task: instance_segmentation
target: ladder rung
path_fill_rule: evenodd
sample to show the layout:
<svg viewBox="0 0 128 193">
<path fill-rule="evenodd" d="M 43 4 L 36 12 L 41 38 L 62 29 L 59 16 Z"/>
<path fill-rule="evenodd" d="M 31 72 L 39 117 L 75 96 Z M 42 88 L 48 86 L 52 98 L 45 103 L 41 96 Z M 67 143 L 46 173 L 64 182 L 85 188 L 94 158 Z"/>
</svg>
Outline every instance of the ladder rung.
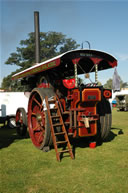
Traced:
<svg viewBox="0 0 128 193">
<path fill-rule="evenodd" d="M 60 118 L 60 116 L 58 115 L 54 115 L 56 116 L 51 116 L 51 118 Z"/>
<path fill-rule="evenodd" d="M 69 149 L 65 150 L 59 151 L 59 153 L 69 152 L 70 150 L 71 149 L 67 150 Z"/>
<path fill-rule="evenodd" d="M 67 111 L 64 111 L 63 114 L 69 114 L 71 112 Z"/>
<path fill-rule="evenodd" d="M 67 141 L 58 141 L 55 143 L 60 144 L 67 143 Z"/>
<path fill-rule="evenodd" d="M 70 122 L 66 122 L 63 124 L 67 125 L 71 123 Z"/>
<path fill-rule="evenodd" d="M 53 104 L 57 101 L 53 100 L 48 101 L 49 104 Z"/>
<path fill-rule="evenodd" d="M 52 111 L 59 109 L 56 107 L 52 108 L 49 110 Z"/>
<path fill-rule="evenodd" d="M 52 125 L 56 127 L 57 126 L 62 126 L 62 124 L 61 123 L 57 123 Z"/>
<path fill-rule="evenodd" d="M 66 133 L 64 132 L 57 132 L 59 133 L 55 133 L 55 135 L 62 135 Z"/>
<path fill-rule="evenodd" d="M 68 136 L 71 136 L 75 133 L 68 133 Z"/>
</svg>

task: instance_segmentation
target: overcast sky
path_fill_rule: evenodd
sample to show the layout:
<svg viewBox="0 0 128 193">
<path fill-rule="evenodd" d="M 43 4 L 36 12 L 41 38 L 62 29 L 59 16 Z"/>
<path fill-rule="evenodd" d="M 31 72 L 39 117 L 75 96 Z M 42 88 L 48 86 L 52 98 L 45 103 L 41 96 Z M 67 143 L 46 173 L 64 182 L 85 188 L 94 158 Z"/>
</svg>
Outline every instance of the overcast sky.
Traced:
<svg viewBox="0 0 128 193">
<path fill-rule="evenodd" d="M 90 41 L 91 49 L 95 49 L 103 51 L 109 53 L 118 59 L 118 64 L 117 71 L 121 78 L 124 82 L 128 81 L 128 1 L 121 1 L 116 0 L 110 1 L 100 1 L 92 0 L 94 1 L 78 0 L 0 0 L 0 81 L 6 76 L 12 72 L 16 70 L 16 66 L 8 65 L 4 64 L 12 52 L 16 52 L 16 49 L 19 45 L 20 40 L 24 40 L 28 37 L 28 33 L 34 31 L 34 11 L 39 11 L 40 15 L 40 31 L 45 32 L 52 31 L 61 32 L 67 36 L 67 38 L 73 38 L 79 44 L 85 41 Z M 105 71 L 99 72 L 99 81 L 104 84 L 109 78 L 112 78 L 115 69 L 111 69 Z M 84 48 L 88 48 L 88 44 L 85 42 L 84 44 Z"/>
</svg>

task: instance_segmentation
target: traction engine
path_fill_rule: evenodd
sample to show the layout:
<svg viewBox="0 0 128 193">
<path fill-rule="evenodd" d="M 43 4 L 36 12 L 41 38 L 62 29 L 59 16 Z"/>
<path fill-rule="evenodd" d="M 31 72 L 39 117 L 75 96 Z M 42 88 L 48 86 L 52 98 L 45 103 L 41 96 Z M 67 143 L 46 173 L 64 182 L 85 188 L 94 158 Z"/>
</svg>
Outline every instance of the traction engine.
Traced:
<svg viewBox="0 0 128 193">
<path fill-rule="evenodd" d="M 60 154 L 67 152 L 73 159 L 74 157 L 71 146 L 71 139 L 77 138 L 90 139 L 90 141 L 95 141 L 99 143 L 103 141 L 108 137 L 111 126 L 111 108 L 108 100 L 112 94 L 111 90 L 105 89 L 101 86 L 98 85 L 97 75 L 99 70 L 103 70 L 117 66 L 117 61 L 114 57 L 107 53 L 95 50 L 88 50 L 83 49 L 79 50 L 73 50 L 41 63 L 39 63 L 17 74 L 13 75 L 12 79 L 14 80 L 21 79 L 23 84 L 29 85 L 30 95 L 28 105 L 27 122 L 30 136 L 33 143 L 36 147 L 45 151 L 48 151 L 53 144 L 56 152 L 57 161 L 60 161 Z M 16 121 L 22 134 L 24 135 L 27 127 L 23 124 L 27 121 L 22 120 L 25 116 L 21 114 L 24 112 L 19 109 L 16 117 Z M 82 83 L 77 75 L 86 74 L 86 78 L 90 72 L 95 72 L 95 81 L 88 84 Z M 62 150 L 58 149 L 62 146 Z"/>
</svg>

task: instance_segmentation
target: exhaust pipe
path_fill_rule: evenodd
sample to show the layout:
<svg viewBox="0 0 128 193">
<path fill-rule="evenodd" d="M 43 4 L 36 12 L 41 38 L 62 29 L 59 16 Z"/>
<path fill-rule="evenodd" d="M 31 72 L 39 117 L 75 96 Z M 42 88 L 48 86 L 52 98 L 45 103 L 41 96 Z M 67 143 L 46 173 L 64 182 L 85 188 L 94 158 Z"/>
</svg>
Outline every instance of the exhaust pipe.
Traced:
<svg viewBox="0 0 128 193">
<path fill-rule="evenodd" d="M 35 34 L 35 62 L 37 65 L 40 61 L 40 37 L 39 22 L 39 12 L 35 11 L 34 14 L 34 20 Z"/>
</svg>

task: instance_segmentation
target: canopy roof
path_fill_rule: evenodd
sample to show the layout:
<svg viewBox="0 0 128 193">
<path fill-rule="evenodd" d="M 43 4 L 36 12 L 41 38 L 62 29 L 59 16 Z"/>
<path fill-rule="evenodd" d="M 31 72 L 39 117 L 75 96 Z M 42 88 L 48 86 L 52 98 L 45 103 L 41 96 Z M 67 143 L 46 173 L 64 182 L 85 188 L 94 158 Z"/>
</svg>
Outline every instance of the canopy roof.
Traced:
<svg viewBox="0 0 128 193">
<path fill-rule="evenodd" d="M 13 81 L 14 80 L 22 78 L 29 77 L 34 75 L 35 76 L 41 73 L 43 74 L 44 73 L 49 75 L 52 74 L 59 74 L 59 77 L 64 78 L 75 75 L 74 74 L 74 64 L 77 63 L 78 74 L 82 74 L 92 72 L 96 71 L 95 70 L 94 64 L 98 64 L 98 70 L 103 70 L 115 67 L 116 65 L 117 67 L 117 61 L 114 57 L 107 53 L 101 51 L 93 50 L 88 50 L 82 49 L 80 50 L 73 50 L 65 53 L 46 61 L 35 65 L 12 76 Z"/>
</svg>

